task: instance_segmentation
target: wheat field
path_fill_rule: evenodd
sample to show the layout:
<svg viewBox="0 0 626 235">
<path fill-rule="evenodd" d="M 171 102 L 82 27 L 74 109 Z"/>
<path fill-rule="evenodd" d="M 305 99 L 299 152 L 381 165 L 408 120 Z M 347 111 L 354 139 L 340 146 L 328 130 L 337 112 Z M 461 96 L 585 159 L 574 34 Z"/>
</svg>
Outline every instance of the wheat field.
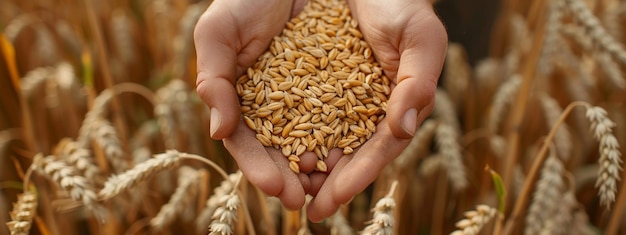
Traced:
<svg viewBox="0 0 626 235">
<path fill-rule="evenodd" d="M 77 0 L 2 0 L 0 8 L 0 235 L 20 234 L 348 234 L 626 234 L 626 195 L 621 146 L 626 146 L 626 2 L 618 0 L 561 0 L 501 1 L 489 35 L 487 56 L 471 61 L 467 44 L 450 41 L 432 115 L 420 126 L 408 147 L 382 171 L 374 183 L 322 223 L 308 222 L 304 210 L 287 211 L 276 198 L 268 197 L 247 181 L 220 141 L 209 138 L 210 111 L 195 93 L 196 62 L 193 35 L 195 23 L 212 1 L 180 0 L 81 1 Z M 441 0 L 434 3 L 436 7 L 451 0 Z"/>
</svg>

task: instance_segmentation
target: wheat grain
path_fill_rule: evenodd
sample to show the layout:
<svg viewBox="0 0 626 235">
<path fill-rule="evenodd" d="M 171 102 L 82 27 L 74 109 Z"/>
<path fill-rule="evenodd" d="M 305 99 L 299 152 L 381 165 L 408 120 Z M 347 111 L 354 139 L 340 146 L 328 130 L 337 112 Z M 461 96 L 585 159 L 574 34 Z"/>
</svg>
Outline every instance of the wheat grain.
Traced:
<svg viewBox="0 0 626 235">
<path fill-rule="evenodd" d="M 478 234 L 484 225 L 486 225 L 497 213 L 496 209 L 486 205 L 480 205 L 477 206 L 475 211 L 468 211 L 464 213 L 466 218 L 456 223 L 456 227 L 460 229 L 451 233 L 451 235 L 471 235 Z"/>
<path fill-rule="evenodd" d="M 369 224 L 359 234 L 366 235 L 389 235 L 393 234 L 393 228 L 395 221 L 394 217 L 393 212 L 396 206 L 396 202 L 394 198 L 394 195 L 398 182 L 394 181 L 391 186 L 389 191 L 387 195 L 377 201 L 376 205 L 372 208 L 373 216 L 372 220 L 368 222 Z"/>
<path fill-rule="evenodd" d="M 155 175 L 159 173 L 176 167 L 180 161 L 180 153 L 174 150 L 168 150 L 167 152 L 155 155 L 154 157 L 146 161 L 136 165 L 136 166 L 118 175 L 113 175 L 105 182 L 104 186 L 105 187 L 98 192 L 98 197 L 102 199 L 107 199 L 129 189 Z"/>
<path fill-rule="evenodd" d="M 12 235 L 25 235 L 29 234 L 32 223 L 33 218 L 35 217 L 38 203 L 36 194 L 29 192 L 24 192 L 18 196 L 18 201 L 13 205 L 13 209 L 10 213 L 11 221 L 6 223 Z"/>
<path fill-rule="evenodd" d="M 266 147 L 282 148 L 285 157 L 298 156 L 307 151 L 324 153 L 322 146 L 331 149 L 336 147 L 343 148 L 343 154 L 350 154 L 365 141 L 370 138 L 375 129 L 358 124 L 371 121 L 374 126 L 383 119 L 386 108 L 386 103 L 391 90 L 389 81 L 371 55 L 371 50 L 356 27 L 356 21 L 351 18 L 346 2 L 342 1 L 310 1 L 301 14 L 289 21 L 281 36 L 275 37 L 268 51 L 242 76 L 236 81 L 236 89 L 241 100 L 242 113 L 249 127 L 257 132 L 257 138 Z M 316 131 L 320 133 L 315 137 L 325 141 L 309 142 L 299 148 L 296 143 L 285 144 L 287 137 L 303 138 L 314 135 Z M 282 128 L 281 135 L 273 135 L 272 130 L 264 131 L 260 124 L 272 121 L 273 128 Z M 321 131 L 321 127 L 335 125 L 343 128 L 339 135 Z M 296 162 L 291 161 L 290 168 L 295 172 L 300 172 Z M 276 121 L 286 117 L 286 122 L 282 125 Z M 350 136 L 357 136 L 357 139 L 349 140 Z M 305 22 L 317 22 L 310 25 Z M 318 171 L 325 167 L 317 167 Z M 323 153 L 319 160 L 323 160 Z"/>
<path fill-rule="evenodd" d="M 176 189 L 167 204 L 163 205 L 157 215 L 149 221 L 152 228 L 158 231 L 163 229 L 174 221 L 177 215 L 181 214 L 184 209 L 192 205 L 193 200 L 197 193 L 197 182 L 199 182 L 200 172 L 189 167 L 181 167 L 178 171 L 178 184 Z"/>
<path fill-rule="evenodd" d="M 600 158 L 597 160 L 600 167 L 598 171 L 598 177 L 595 185 L 598 190 L 601 204 L 606 208 L 610 208 L 612 202 L 615 201 L 615 195 L 617 191 L 617 183 L 620 179 L 620 171 L 622 171 L 622 163 L 621 154 L 619 150 L 619 143 L 613 134 L 612 129 L 616 124 L 608 118 L 605 110 L 600 107 L 587 105 L 586 116 L 591 123 L 591 129 L 595 138 L 599 141 L 599 146 Z"/>
</svg>

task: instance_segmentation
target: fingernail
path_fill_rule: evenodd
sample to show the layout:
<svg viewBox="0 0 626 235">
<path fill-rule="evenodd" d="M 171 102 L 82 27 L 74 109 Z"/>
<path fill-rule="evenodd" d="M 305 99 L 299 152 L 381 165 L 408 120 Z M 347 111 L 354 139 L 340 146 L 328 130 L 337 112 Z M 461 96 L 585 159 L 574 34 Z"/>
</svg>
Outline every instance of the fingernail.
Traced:
<svg viewBox="0 0 626 235">
<path fill-rule="evenodd" d="M 407 110 L 404 116 L 402 122 L 402 127 L 406 133 L 410 135 L 411 136 L 413 136 L 416 130 L 417 114 L 417 110 L 414 108 Z"/>
<path fill-rule="evenodd" d="M 212 138 L 221 125 L 221 117 L 219 111 L 215 108 L 211 108 L 210 111 L 211 115 L 210 120 L 210 135 Z"/>
</svg>

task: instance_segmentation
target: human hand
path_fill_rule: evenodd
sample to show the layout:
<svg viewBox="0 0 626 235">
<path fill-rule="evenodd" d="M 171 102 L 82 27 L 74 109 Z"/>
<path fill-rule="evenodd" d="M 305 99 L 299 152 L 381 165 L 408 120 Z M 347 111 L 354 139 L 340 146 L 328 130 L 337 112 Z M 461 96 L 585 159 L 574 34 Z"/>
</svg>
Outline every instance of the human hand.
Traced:
<svg viewBox="0 0 626 235">
<path fill-rule="evenodd" d="M 447 34 L 444 27 L 432 8 L 430 1 L 424 0 L 392 0 L 388 1 L 368 0 L 349 0 L 352 16 L 359 22 L 359 28 L 372 49 L 385 73 L 395 83 L 388 103 L 386 118 L 378 125 L 376 134 L 352 154 L 339 157 L 335 153 L 327 161 L 329 175 L 315 173 L 310 176 L 315 197 L 310 203 L 307 210 L 308 218 L 313 221 L 319 221 L 333 214 L 341 204 L 346 203 L 372 183 L 383 168 L 391 161 L 397 157 L 408 144 L 417 127 L 432 111 L 437 84 L 445 56 L 447 44 Z"/>
<path fill-rule="evenodd" d="M 240 119 L 241 112 L 234 82 L 266 50 L 273 37 L 279 35 L 289 18 L 299 12 L 304 6 L 304 0 L 287 1 L 281 0 L 258 1 L 254 0 L 243 1 L 215 0 L 198 21 L 194 34 L 197 57 L 198 76 L 196 85 L 199 96 L 210 108 L 211 113 L 210 136 L 215 139 L 223 139 L 224 145 L 235 159 L 239 167 L 250 182 L 267 194 L 278 197 L 287 208 L 294 209 L 302 207 L 305 199 L 304 195 L 310 185 L 307 174 L 294 174 L 288 167 L 288 162 L 278 150 L 263 147 L 254 134 Z M 311 153 L 301 157 L 300 168 L 303 173 L 314 170 L 317 158 Z"/>
</svg>

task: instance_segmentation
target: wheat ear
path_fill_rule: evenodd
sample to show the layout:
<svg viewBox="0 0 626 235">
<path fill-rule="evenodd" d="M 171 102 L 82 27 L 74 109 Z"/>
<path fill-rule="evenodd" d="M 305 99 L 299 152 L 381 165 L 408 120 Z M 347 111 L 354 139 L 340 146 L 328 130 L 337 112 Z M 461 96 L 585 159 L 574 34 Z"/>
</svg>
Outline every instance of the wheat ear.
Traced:
<svg viewBox="0 0 626 235">
<path fill-rule="evenodd" d="M 621 154 L 619 150 L 619 143 L 613 134 L 612 129 L 616 124 L 608 118 L 605 110 L 600 107 L 595 106 L 586 105 L 587 111 L 586 116 L 591 123 L 591 129 L 595 138 L 599 141 L 599 147 L 600 157 L 598 161 L 600 167 L 598 173 L 598 177 L 595 186 L 599 189 L 598 193 L 600 197 L 600 203 L 608 209 L 615 200 L 615 196 L 617 192 L 617 183 L 620 179 L 620 171 L 622 171 L 622 163 Z"/>
<path fill-rule="evenodd" d="M 486 205 L 478 205 L 475 211 L 468 211 L 464 214 L 466 218 L 456 223 L 456 227 L 460 229 L 451 233 L 451 235 L 471 235 L 478 234 L 484 225 L 485 225 L 496 215 L 497 211 L 496 209 Z"/>
<path fill-rule="evenodd" d="M 518 92 L 519 89 L 522 82 L 522 79 L 520 75 L 516 74 L 502 84 L 494 95 L 493 100 L 489 114 L 488 123 L 488 128 L 493 134 L 498 132 L 499 125 L 506 115 L 505 113 L 507 105 L 511 103 Z"/>
<path fill-rule="evenodd" d="M 458 142 L 459 136 L 457 130 L 453 127 L 440 122 L 435 131 L 435 141 L 437 145 L 439 154 L 442 159 L 441 165 L 445 167 L 453 189 L 457 191 L 465 189 L 468 185 L 465 167 L 463 163 L 462 148 Z"/>
<path fill-rule="evenodd" d="M 394 194 L 398 183 L 398 181 L 394 181 L 391 185 L 390 189 L 387 195 L 377 201 L 376 205 L 372 209 L 373 213 L 373 218 L 360 234 L 365 235 L 393 235 L 393 228 L 395 221 L 393 211 L 396 206 L 396 202 L 394 198 Z"/>
<path fill-rule="evenodd" d="M 180 153 L 174 150 L 169 150 L 167 152 L 155 155 L 155 157 L 148 160 L 137 165 L 133 168 L 121 174 L 112 176 L 105 182 L 104 187 L 98 194 L 99 198 L 104 199 L 110 198 L 144 181 L 160 172 L 174 168 L 180 163 L 181 158 Z"/>
<path fill-rule="evenodd" d="M 610 34 L 606 30 L 598 19 L 591 11 L 585 3 L 581 0 L 566 0 L 567 5 L 575 19 L 588 31 L 587 35 L 603 50 L 606 51 L 614 57 L 618 59 L 622 64 L 626 64 L 626 51 L 623 46 Z"/>
<path fill-rule="evenodd" d="M 196 220 L 196 228 L 199 232 L 205 230 L 209 226 L 211 222 L 211 218 L 216 209 L 220 204 L 220 199 L 228 194 L 233 191 L 234 183 L 238 177 L 238 173 L 233 173 L 228 176 L 228 178 L 224 179 L 220 184 L 220 185 L 213 190 L 213 194 L 207 200 L 205 206 Z"/>
<path fill-rule="evenodd" d="M 50 179 L 62 188 L 69 193 L 70 197 L 75 200 L 80 202 L 90 210 L 97 212 L 98 207 L 97 204 L 97 196 L 94 187 L 89 179 L 79 174 L 75 167 L 68 165 L 62 161 L 56 161 L 53 156 L 44 157 L 40 154 L 35 156 L 31 168 L 37 173 Z"/>
<path fill-rule="evenodd" d="M 540 102 L 547 125 L 551 127 L 555 125 L 561 114 L 563 110 L 556 100 L 547 94 L 542 94 L 540 97 Z M 561 124 L 565 126 L 563 126 L 557 130 L 554 143 L 559 157 L 565 160 L 569 159 L 571 153 L 572 147 L 571 142 L 572 144 L 571 136 L 565 124 Z"/>
<path fill-rule="evenodd" d="M 554 155 L 554 150 L 550 150 L 550 155 L 545 161 L 540 173 L 540 177 L 537 183 L 528 212 L 526 216 L 526 225 L 524 233 L 528 235 L 533 234 L 539 234 L 540 231 L 544 230 L 547 225 L 546 222 L 550 217 L 558 216 L 558 210 L 565 186 L 563 178 L 564 167 L 560 160 Z"/>
<path fill-rule="evenodd" d="M 174 193 L 171 197 L 167 204 L 161 207 L 159 212 L 150 222 L 151 227 L 156 230 L 160 230 L 169 225 L 183 210 L 191 205 L 197 193 L 197 182 L 199 182 L 200 172 L 189 167 L 181 167 L 178 172 L 178 185 Z"/>
<path fill-rule="evenodd" d="M 25 192 L 22 194 L 18 195 L 18 201 L 13 205 L 13 209 L 10 213 L 11 221 L 6 223 L 12 235 L 28 235 L 31 227 L 33 218 L 35 217 L 37 206 L 37 197 L 35 193 L 29 192 Z"/>
<path fill-rule="evenodd" d="M 231 192 L 218 198 L 218 202 L 219 206 L 214 210 L 212 217 L 212 221 L 209 227 L 209 235 L 229 235 L 233 234 L 233 225 L 237 218 L 237 210 L 241 203 L 237 190 L 238 185 L 242 177 L 242 173 L 237 173 L 237 178 L 233 185 Z"/>
</svg>

